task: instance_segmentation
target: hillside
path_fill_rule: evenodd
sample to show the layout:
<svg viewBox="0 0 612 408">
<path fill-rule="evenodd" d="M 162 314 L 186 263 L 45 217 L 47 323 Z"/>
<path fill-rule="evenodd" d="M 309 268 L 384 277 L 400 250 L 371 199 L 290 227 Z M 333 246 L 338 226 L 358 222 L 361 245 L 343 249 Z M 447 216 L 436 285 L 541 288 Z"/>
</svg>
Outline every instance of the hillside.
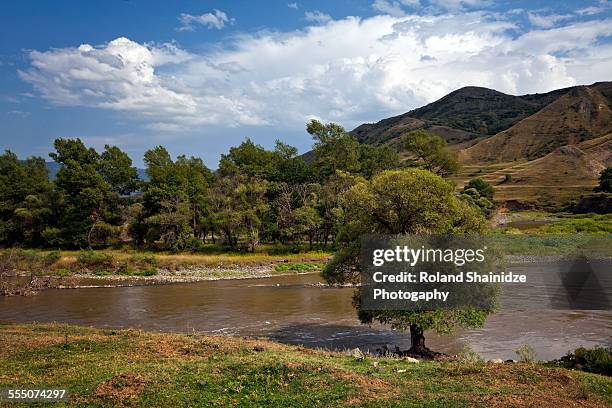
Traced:
<svg viewBox="0 0 612 408">
<path fill-rule="evenodd" d="M 477 163 L 506 162 L 524 159 L 531 160 L 544 156 L 558 147 L 566 145 L 573 145 L 602 136 L 612 131 L 612 100 L 610 96 L 611 83 L 603 83 L 588 87 L 584 86 L 573 88 L 553 102 L 536 113 L 520 121 L 510 128 L 480 142 L 462 152 L 461 157 L 463 162 L 472 164 Z"/>
<path fill-rule="evenodd" d="M 508 95 L 494 90 L 478 87 L 465 87 L 455 91 L 432 103 L 401 115 L 385 119 L 375 123 L 360 125 L 351 132 L 360 142 L 376 145 L 387 143 L 393 143 L 401 135 L 411 130 L 418 129 L 425 129 L 441 136 L 450 144 L 458 144 L 481 137 L 495 134 L 509 128 L 523 119 L 535 113 L 567 92 L 570 88 L 553 91 L 545 94 L 535 94 L 519 96 Z"/>
<path fill-rule="evenodd" d="M 481 87 L 465 87 L 421 108 L 371 124 L 364 124 L 351 131 L 362 143 L 378 145 L 385 143 L 395 145 L 399 143 L 399 136 L 413 129 L 425 129 L 442 136 L 459 154 L 464 168 L 453 179 L 460 188 L 470 178 L 481 177 L 494 185 L 497 201 L 521 207 L 557 207 L 591 191 L 596 184 L 599 171 L 612 164 L 612 82 L 601 82 L 588 86 L 576 86 L 546 93 L 514 96 Z"/>
</svg>

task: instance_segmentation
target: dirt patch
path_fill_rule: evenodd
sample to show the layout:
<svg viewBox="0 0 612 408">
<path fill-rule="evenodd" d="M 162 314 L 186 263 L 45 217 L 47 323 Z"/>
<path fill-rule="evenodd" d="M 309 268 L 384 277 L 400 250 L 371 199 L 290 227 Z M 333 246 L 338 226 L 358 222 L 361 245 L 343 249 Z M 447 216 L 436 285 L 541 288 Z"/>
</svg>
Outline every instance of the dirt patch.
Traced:
<svg viewBox="0 0 612 408">
<path fill-rule="evenodd" d="M 395 386 L 379 378 L 359 374 L 341 370 L 333 370 L 331 374 L 335 377 L 348 382 L 356 386 L 358 389 L 351 393 L 345 403 L 348 405 L 352 405 L 361 404 L 368 401 L 387 400 L 397 396 L 397 390 Z"/>
<path fill-rule="evenodd" d="M 127 400 L 136 398 L 141 394 L 145 387 L 145 382 L 141 377 L 133 374 L 120 374 L 98 385 L 94 393 L 95 398 L 109 399 L 120 403 Z"/>
</svg>

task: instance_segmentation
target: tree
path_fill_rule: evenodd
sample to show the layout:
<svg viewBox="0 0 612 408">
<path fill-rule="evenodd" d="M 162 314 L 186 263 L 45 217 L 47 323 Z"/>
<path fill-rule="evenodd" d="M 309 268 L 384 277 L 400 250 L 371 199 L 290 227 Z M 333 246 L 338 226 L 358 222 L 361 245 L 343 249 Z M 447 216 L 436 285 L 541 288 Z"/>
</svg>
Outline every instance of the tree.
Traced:
<svg viewBox="0 0 612 408">
<path fill-rule="evenodd" d="M 312 249 L 314 239 L 323 221 L 321 217 L 313 207 L 307 206 L 303 206 L 293 210 L 293 218 L 295 219 L 296 229 L 296 233 L 299 235 L 307 235 L 309 242 L 309 249 Z"/>
<path fill-rule="evenodd" d="M 453 186 L 439 177 L 427 171 L 418 169 L 384 171 L 368 181 L 362 179 L 342 194 L 341 202 L 347 218 L 342 233 L 342 245 L 332 260 L 323 271 L 323 275 L 329 283 L 359 282 L 359 245 L 362 234 L 374 233 L 383 234 L 435 234 L 460 233 L 480 231 L 485 223 L 484 218 L 473 208 L 455 196 Z M 375 320 L 399 330 L 410 330 L 412 343 L 411 352 L 417 354 L 426 354 L 430 352 L 425 346 L 424 332 L 430 328 L 442 333 L 450 332 L 455 325 L 470 327 L 482 325 L 490 310 L 458 309 L 427 311 L 372 311 L 360 310 L 357 295 L 355 303 L 358 309 L 358 316 L 363 323 L 370 323 Z"/>
<path fill-rule="evenodd" d="M 132 166 L 132 161 L 128 155 L 115 146 L 105 145 L 105 151 L 100 155 L 99 171 L 105 181 L 109 184 L 111 191 L 117 194 L 126 196 L 137 190 L 139 186 L 139 181 L 136 168 Z"/>
<path fill-rule="evenodd" d="M 253 252 L 260 239 L 263 215 L 270 208 L 265 198 L 268 182 L 253 177 L 249 177 L 239 174 L 220 178 L 215 185 L 211 196 L 212 206 L 212 220 L 216 229 L 222 232 L 228 245 L 234 249 L 246 246 Z"/>
<path fill-rule="evenodd" d="M 143 205 L 145 223 L 151 229 L 145 235 L 149 244 L 160 240 L 165 248 L 184 249 L 187 244 L 187 238 L 193 235 L 198 239 L 203 239 L 210 229 L 209 218 L 210 205 L 209 198 L 209 186 L 215 178 L 200 158 L 180 156 L 174 162 L 165 148 L 160 146 L 145 152 L 145 162 L 150 181 L 144 186 Z M 132 230 L 138 234 L 138 224 L 134 223 Z"/>
<path fill-rule="evenodd" d="M 595 191 L 602 192 L 612 193 L 612 167 L 607 167 L 607 168 L 603 170 L 600 174 L 599 180 L 599 184 L 595 189 Z"/>
<path fill-rule="evenodd" d="M 53 143 L 57 152 L 49 154 L 51 158 L 61 165 L 54 182 L 58 192 L 62 195 L 64 204 L 61 213 L 61 218 L 58 225 L 61 239 L 65 245 L 74 246 L 86 246 L 91 247 L 92 227 L 102 221 L 106 221 L 117 213 L 110 195 L 110 186 L 99 172 L 100 156 L 93 148 L 87 148 L 80 139 L 58 139 Z"/>
<path fill-rule="evenodd" d="M 360 173 L 361 165 L 359 160 L 360 156 L 359 143 L 354 137 L 348 134 L 342 126 L 332 123 L 324 124 L 316 120 L 313 120 L 307 124 L 307 132 L 312 135 L 315 141 L 313 148 L 315 158 L 313 164 L 317 171 L 320 178 L 324 179 L 336 173 L 337 170 L 351 173 Z"/>
<path fill-rule="evenodd" d="M 323 124 L 315 119 L 307 124 L 307 131 L 313 136 L 315 143 L 313 147 L 314 157 L 313 166 L 316 170 L 321 181 L 333 175 L 338 171 L 354 174 L 358 174 L 368 178 L 381 171 L 400 167 L 400 160 L 398 152 L 390 146 L 374 146 L 361 144 L 341 126 L 334 123 Z"/>
<path fill-rule="evenodd" d="M 52 196 L 52 187 L 48 179 L 48 172 L 44 159 L 37 157 L 33 157 L 21 162 L 14 153 L 7 151 L 0 158 L 0 243 L 10 244 L 10 245 L 22 243 L 31 246 L 42 244 L 42 232 L 52 218 L 51 202 Z"/>
<path fill-rule="evenodd" d="M 490 201 L 493 201 L 494 192 L 494 188 L 487 182 L 480 178 L 474 178 L 467 183 L 463 188 L 463 192 L 469 189 L 475 189 L 478 193 L 480 197 L 484 197 Z"/>
<path fill-rule="evenodd" d="M 453 174 L 459 170 L 460 166 L 457 153 L 452 151 L 448 148 L 444 139 L 436 135 L 423 130 L 416 130 L 408 133 L 402 137 L 404 145 L 404 149 L 414 155 L 417 163 L 423 168 L 441 176 Z"/>
</svg>

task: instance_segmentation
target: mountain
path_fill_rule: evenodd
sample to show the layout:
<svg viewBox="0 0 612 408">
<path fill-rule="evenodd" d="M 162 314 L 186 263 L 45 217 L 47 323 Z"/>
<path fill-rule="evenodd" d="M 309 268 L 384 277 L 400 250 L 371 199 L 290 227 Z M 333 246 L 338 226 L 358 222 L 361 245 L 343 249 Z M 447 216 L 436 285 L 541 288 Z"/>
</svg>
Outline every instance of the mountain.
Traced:
<svg viewBox="0 0 612 408">
<path fill-rule="evenodd" d="M 612 131 L 612 82 L 596 84 L 592 86 L 582 86 L 573 88 L 539 111 L 515 124 L 511 127 L 491 137 L 481 141 L 462 152 L 462 159 L 465 163 L 508 162 L 524 159 L 531 160 L 546 155 L 558 147 L 566 145 L 572 145 L 607 134 Z"/>
<path fill-rule="evenodd" d="M 459 153 L 464 168 L 453 179 L 459 188 L 471 178 L 480 177 L 494 185 L 497 201 L 519 208 L 544 207 L 559 207 L 562 203 L 576 199 L 592 190 L 602 169 L 612 165 L 612 82 L 600 82 L 589 86 L 578 86 L 556 90 L 547 93 L 515 96 L 480 87 L 467 87 L 459 89 L 428 105 L 375 123 L 360 125 L 351 132 L 360 142 L 376 145 L 384 144 L 399 145 L 401 135 L 410 130 L 424 129 L 440 135 Z"/>
<path fill-rule="evenodd" d="M 360 142 L 376 145 L 387 143 L 395 144 L 401 135 L 411 130 L 424 129 L 437 134 L 442 137 L 450 144 L 457 144 L 494 134 L 509 128 L 523 119 L 535 113 L 567 92 L 570 88 L 553 91 L 545 94 L 535 94 L 519 96 L 508 95 L 494 90 L 480 87 L 465 87 L 457 90 L 428 105 L 391 118 L 384 119 L 376 123 L 360 125 L 351 132 Z"/>
</svg>

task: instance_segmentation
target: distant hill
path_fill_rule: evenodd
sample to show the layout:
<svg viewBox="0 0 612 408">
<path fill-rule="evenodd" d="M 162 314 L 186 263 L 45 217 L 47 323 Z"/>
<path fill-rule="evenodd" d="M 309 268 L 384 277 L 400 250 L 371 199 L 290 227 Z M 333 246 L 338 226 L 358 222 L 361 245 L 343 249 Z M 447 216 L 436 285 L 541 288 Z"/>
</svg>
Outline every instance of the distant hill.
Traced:
<svg viewBox="0 0 612 408">
<path fill-rule="evenodd" d="M 373 124 L 362 124 L 351 132 L 360 142 L 377 145 L 388 143 L 394 144 L 396 139 L 407 131 L 418 129 L 425 129 L 441 136 L 451 144 L 461 143 L 480 137 L 492 135 L 509 128 L 523 119 L 535 113 L 567 92 L 570 88 L 553 91 L 545 94 L 534 94 L 519 96 L 508 95 L 494 90 L 480 87 L 464 87 L 452 92 L 438 100 L 423 107 L 413 110 L 401 115 L 385 119 Z"/>
<path fill-rule="evenodd" d="M 402 134 L 415 129 L 425 129 L 441 136 L 457 151 L 464 166 L 460 174 L 453 178 L 459 188 L 472 177 L 481 177 L 494 185 L 496 192 L 496 200 L 520 207 L 557 207 L 567 201 L 576 199 L 596 186 L 599 171 L 612 164 L 612 82 L 601 82 L 588 86 L 575 86 L 546 93 L 515 96 L 480 87 L 466 87 L 459 89 L 428 105 L 378 122 L 360 125 L 351 132 L 360 142 L 375 145 L 387 144 L 398 145 Z"/>
<path fill-rule="evenodd" d="M 47 169 L 49 170 L 49 178 L 50 180 L 54 180 L 61 166 L 59 163 L 55 162 L 46 162 Z M 149 180 L 148 176 L 145 169 L 143 169 L 137 168 L 137 173 L 140 180 L 147 181 Z"/>
<path fill-rule="evenodd" d="M 510 128 L 480 142 L 465 150 L 462 155 L 465 163 L 506 162 L 524 159 L 531 160 L 546 155 L 558 147 L 566 145 L 574 145 L 612 132 L 612 83 L 600 83 L 589 87 L 583 86 L 573 88 L 539 111 L 515 124 Z"/>
</svg>

